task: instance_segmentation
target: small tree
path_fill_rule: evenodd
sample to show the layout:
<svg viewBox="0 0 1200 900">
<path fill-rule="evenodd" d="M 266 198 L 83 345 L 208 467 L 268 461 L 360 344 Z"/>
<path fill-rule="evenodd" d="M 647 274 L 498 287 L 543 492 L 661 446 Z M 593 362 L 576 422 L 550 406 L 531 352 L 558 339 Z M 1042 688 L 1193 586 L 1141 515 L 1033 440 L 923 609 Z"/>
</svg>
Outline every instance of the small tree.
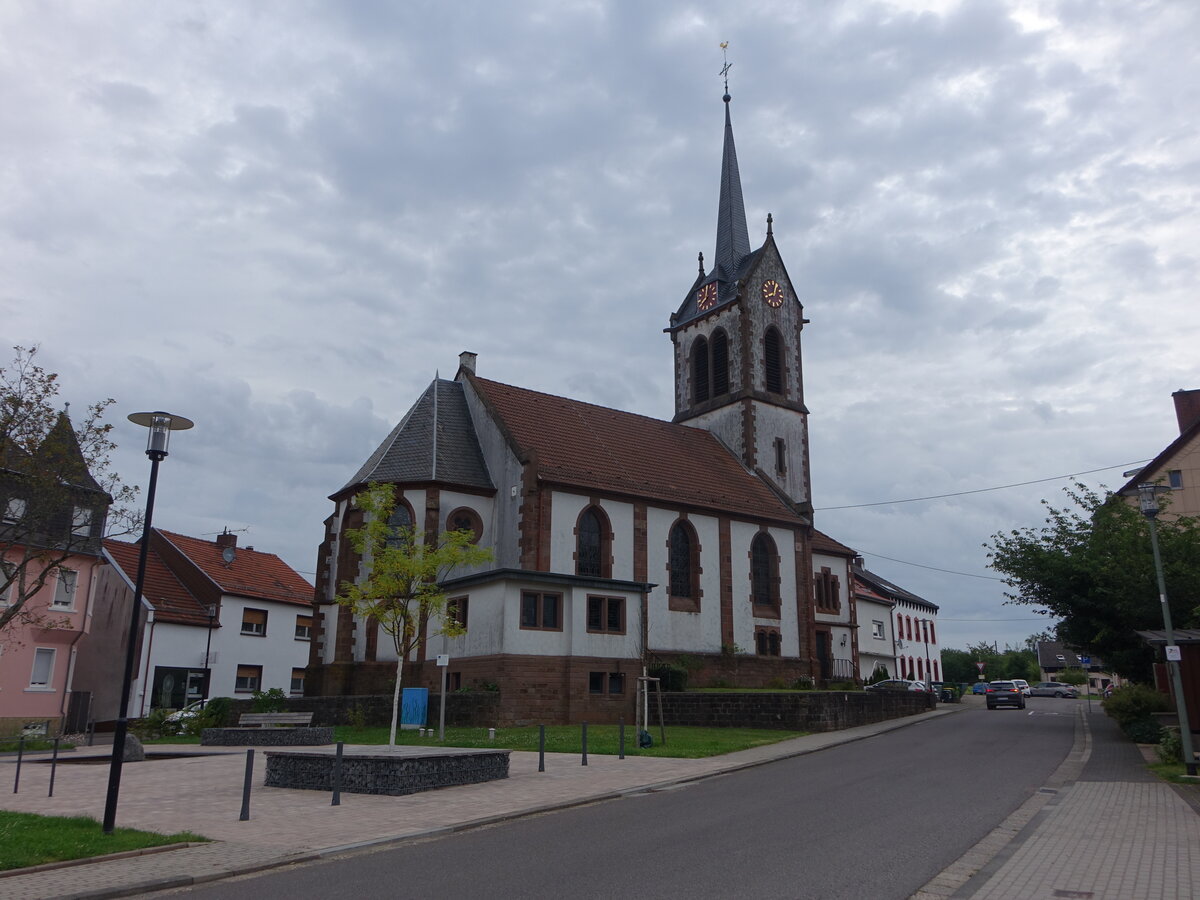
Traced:
<svg viewBox="0 0 1200 900">
<path fill-rule="evenodd" d="M 58 376 L 36 365 L 36 349 L 17 347 L 10 367 L 0 370 L 0 593 L 6 597 L 8 605 L 0 608 L 0 637 L 9 628 L 27 624 L 51 629 L 62 623 L 28 604 L 72 555 L 80 553 L 98 554 L 106 526 L 109 534 L 124 533 L 136 525 L 137 515 L 128 508 L 137 490 L 123 486 L 109 467 L 109 455 L 115 446 L 109 436 L 112 426 L 101 421 L 112 399 L 95 402 L 74 428 L 65 412 L 57 409 Z"/>
<path fill-rule="evenodd" d="M 1087 681 L 1087 675 L 1082 668 L 1072 667 L 1063 670 L 1058 673 L 1057 680 L 1063 683 L 1077 687 L 1084 685 Z"/>
<path fill-rule="evenodd" d="M 439 583 L 454 569 L 492 560 L 491 549 L 474 546 L 475 534 L 469 530 L 450 531 L 429 536 L 413 527 L 394 527 L 388 524 L 397 503 L 392 485 L 372 484 L 355 498 L 364 515 L 363 526 L 348 531 L 346 537 L 368 567 L 368 574 L 359 584 L 344 582 L 336 601 L 377 625 L 391 637 L 397 654 L 397 663 L 389 744 L 395 745 L 404 661 L 414 650 L 423 645 L 428 636 L 456 636 L 463 633 L 463 626 L 447 613 L 447 598 Z M 433 631 L 426 634 L 425 623 L 431 623 Z"/>
</svg>

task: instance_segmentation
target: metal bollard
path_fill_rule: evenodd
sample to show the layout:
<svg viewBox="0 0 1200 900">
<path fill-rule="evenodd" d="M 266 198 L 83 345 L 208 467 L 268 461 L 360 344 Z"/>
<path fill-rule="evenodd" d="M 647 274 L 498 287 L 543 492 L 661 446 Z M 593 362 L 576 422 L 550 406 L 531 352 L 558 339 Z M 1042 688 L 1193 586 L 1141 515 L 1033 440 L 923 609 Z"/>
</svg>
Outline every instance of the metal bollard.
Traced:
<svg viewBox="0 0 1200 900">
<path fill-rule="evenodd" d="M 544 760 L 545 756 L 545 725 L 539 725 L 539 759 L 538 772 L 545 772 L 545 764 Z"/>
<path fill-rule="evenodd" d="M 336 746 L 336 754 L 333 773 L 333 787 L 332 806 L 339 806 L 341 801 L 341 789 L 342 771 L 343 751 L 344 743 L 339 741 Z"/>
<path fill-rule="evenodd" d="M 493 726 L 488 729 L 488 738 L 490 742 L 494 742 L 496 737 L 496 730 Z"/>
<path fill-rule="evenodd" d="M 582 723 L 582 757 L 581 766 L 588 766 L 587 755 L 587 723 L 586 721 Z"/>
<path fill-rule="evenodd" d="M 19 781 L 22 762 L 25 738 L 22 734 L 18 741 L 18 750 L 16 764 L 13 793 L 16 794 L 19 790 Z"/>
<path fill-rule="evenodd" d="M 57 736 L 54 740 L 52 762 L 49 784 L 48 797 L 53 797 L 57 760 L 59 750 L 60 738 Z"/>
<path fill-rule="evenodd" d="M 253 771 L 254 749 L 252 748 L 247 750 L 246 764 L 244 781 L 242 805 L 239 820 L 247 822 L 250 818 L 250 795 L 252 783 Z"/>
<path fill-rule="evenodd" d="M 623 716 L 619 718 L 619 759 L 623 760 L 625 757 L 625 726 Z"/>
</svg>

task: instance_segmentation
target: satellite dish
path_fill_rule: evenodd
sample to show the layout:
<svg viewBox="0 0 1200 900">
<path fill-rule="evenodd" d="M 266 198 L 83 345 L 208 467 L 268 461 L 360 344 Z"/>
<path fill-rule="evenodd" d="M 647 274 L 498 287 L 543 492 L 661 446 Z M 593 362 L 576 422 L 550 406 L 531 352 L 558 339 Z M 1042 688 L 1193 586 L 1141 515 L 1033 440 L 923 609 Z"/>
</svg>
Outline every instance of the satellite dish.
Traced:
<svg viewBox="0 0 1200 900">
<path fill-rule="evenodd" d="M 230 565 L 234 561 L 236 554 L 234 548 L 226 546 L 222 551 L 222 557 L 226 566 Z"/>
</svg>

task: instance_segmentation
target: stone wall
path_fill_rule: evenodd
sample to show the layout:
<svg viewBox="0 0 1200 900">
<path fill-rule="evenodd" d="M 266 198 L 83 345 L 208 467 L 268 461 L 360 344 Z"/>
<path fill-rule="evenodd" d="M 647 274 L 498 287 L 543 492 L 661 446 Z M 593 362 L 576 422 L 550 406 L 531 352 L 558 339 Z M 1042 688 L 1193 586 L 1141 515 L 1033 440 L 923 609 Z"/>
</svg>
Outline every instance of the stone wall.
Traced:
<svg viewBox="0 0 1200 900">
<path fill-rule="evenodd" d="M 201 730 L 201 746 L 315 746 L 331 744 L 335 741 L 332 727 L 301 727 L 251 727 L 205 728 Z"/>
<path fill-rule="evenodd" d="M 398 796 L 449 786 L 479 783 L 508 777 L 510 750 L 475 750 L 445 753 L 381 754 L 347 754 L 343 757 L 340 790 L 344 792 Z M 268 752 L 265 786 L 332 791 L 335 756 L 331 753 L 294 753 Z"/>
<path fill-rule="evenodd" d="M 371 726 L 385 726 L 390 724 L 392 712 L 392 694 L 382 695 L 306 697 L 288 698 L 284 712 L 312 712 L 314 726 L 352 725 L 360 713 L 363 724 Z M 466 693 L 447 693 L 447 727 L 496 727 L 501 695 L 494 691 L 477 691 Z M 426 725 L 437 726 L 439 719 L 440 695 L 430 691 Z M 229 720 L 231 725 L 237 723 L 241 714 L 253 711 L 251 700 L 234 700 Z"/>
<path fill-rule="evenodd" d="M 663 716 L 667 725 L 777 729 L 813 732 L 828 732 L 912 715 L 928 710 L 935 703 L 930 695 L 916 692 L 813 692 L 786 693 L 701 693 L 697 692 L 667 693 L 662 694 Z M 657 723 L 657 706 L 652 697 L 650 708 L 651 723 Z"/>
</svg>

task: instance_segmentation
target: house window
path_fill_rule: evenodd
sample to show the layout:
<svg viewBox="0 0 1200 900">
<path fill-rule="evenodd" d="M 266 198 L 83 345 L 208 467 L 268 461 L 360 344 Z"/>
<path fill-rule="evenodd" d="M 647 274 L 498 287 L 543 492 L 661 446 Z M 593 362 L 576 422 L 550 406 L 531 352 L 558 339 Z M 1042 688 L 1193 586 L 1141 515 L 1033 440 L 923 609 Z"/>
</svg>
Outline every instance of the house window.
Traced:
<svg viewBox="0 0 1200 900">
<path fill-rule="evenodd" d="M 454 531 L 468 531 L 472 533 L 472 543 L 478 543 L 483 533 L 482 521 L 479 516 L 474 510 L 467 507 L 460 507 L 450 513 L 447 519 L 448 529 Z"/>
<path fill-rule="evenodd" d="M 934 660 L 932 663 L 933 669 L 933 681 L 940 681 L 939 668 L 938 661 Z"/>
<path fill-rule="evenodd" d="M 310 615 L 297 615 L 295 629 L 295 639 L 307 641 L 311 639 L 311 635 L 313 623 L 313 617 Z"/>
<path fill-rule="evenodd" d="M 880 620 L 872 620 L 872 637 L 876 639 L 884 639 L 885 635 L 884 626 L 884 622 Z"/>
<path fill-rule="evenodd" d="M 768 534 L 760 533 L 752 540 L 750 553 L 751 561 L 751 597 L 753 604 L 762 606 L 775 607 L 779 606 L 779 595 L 778 558 L 774 542 Z"/>
<path fill-rule="evenodd" d="M 625 677 L 623 673 L 613 672 L 594 671 L 589 673 L 589 693 L 600 695 L 623 695 L 625 691 Z"/>
<path fill-rule="evenodd" d="M 768 329 L 764 338 L 764 364 L 765 386 L 767 392 L 777 394 L 784 394 L 782 339 L 779 331 L 773 327 Z"/>
<path fill-rule="evenodd" d="M 913 634 L 912 621 L 911 617 L 906 616 L 905 619 L 906 628 L 905 629 L 908 641 L 913 641 Z"/>
<path fill-rule="evenodd" d="M 561 604 L 561 595 L 546 593 L 525 592 L 522 594 L 521 623 L 521 629 L 562 630 L 560 614 Z"/>
<path fill-rule="evenodd" d="M 936 643 L 936 639 L 935 624 L 933 621 L 929 621 L 928 625 L 929 639 L 930 643 Z"/>
<path fill-rule="evenodd" d="M 290 689 L 290 693 L 303 695 L 304 690 L 305 668 L 292 668 L 291 672 Z"/>
<path fill-rule="evenodd" d="M 625 630 L 625 598 L 613 597 L 602 597 L 588 596 L 587 601 L 587 631 L 593 633 L 624 634 Z"/>
<path fill-rule="evenodd" d="M 91 508 L 74 506 L 72 521 L 72 536 L 76 537 L 87 538 L 91 536 L 93 512 Z"/>
<path fill-rule="evenodd" d="M 26 502 L 23 498 L 13 498 L 7 499 L 4 509 L 3 522 L 7 524 L 11 524 L 19 522 L 24 516 L 26 511 Z"/>
<path fill-rule="evenodd" d="M 601 510 L 594 506 L 590 506 L 581 513 L 576 526 L 577 545 L 576 552 L 576 574 L 584 576 L 606 577 L 610 552 L 609 543 L 609 530 L 607 518 Z"/>
<path fill-rule="evenodd" d="M 702 337 L 697 339 L 693 347 L 692 356 L 692 374 L 693 402 L 698 404 L 710 399 L 710 380 L 709 349 L 707 340 Z"/>
<path fill-rule="evenodd" d="M 262 679 L 262 665 L 238 665 L 235 682 L 235 692 L 251 692 L 260 690 Z"/>
<path fill-rule="evenodd" d="M 757 655 L 777 657 L 781 655 L 781 634 L 778 628 L 758 627 L 755 630 L 755 650 Z"/>
<path fill-rule="evenodd" d="M 243 610 L 243 614 L 241 628 L 241 633 L 247 635 L 262 636 L 266 636 L 267 614 L 267 610 L 252 609 L 248 608 Z"/>
<path fill-rule="evenodd" d="M 787 468 L 786 463 L 786 444 L 783 438 L 777 438 L 774 440 L 775 462 L 775 468 L 776 474 L 781 476 L 786 475 Z"/>
<path fill-rule="evenodd" d="M 1181 470 L 1170 470 L 1168 473 L 1169 486 L 1173 489 L 1182 489 L 1183 485 L 1182 472 Z"/>
<path fill-rule="evenodd" d="M 728 364 L 728 340 L 724 330 L 718 330 L 713 334 L 712 343 L 712 393 L 714 398 L 729 393 Z"/>
<path fill-rule="evenodd" d="M 55 592 L 52 602 L 53 608 L 66 609 L 73 609 L 75 604 L 75 595 L 77 583 L 77 572 L 67 569 L 59 569 Z"/>
<path fill-rule="evenodd" d="M 38 647 L 35 652 L 33 665 L 30 680 L 30 689 L 37 690 L 52 690 L 51 684 L 56 650 Z"/>
<path fill-rule="evenodd" d="M 457 622 L 465 632 L 468 623 L 469 605 L 469 597 L 463 597 L 453 598 L 448 600 L 446 606 L 446 619 Z"/>
<path fill-rule="evenodd" d="M 689 524 L 681 520 L 673 526 L 670 532 L 668 545 L 669 555 L 668 563 L 669 573 L 670 597 L 694 601 L 698 601 L 698 556 L 694 532 Z"/>
<path fill-rule="evenodd" d="M 823 567 L 814 579 L 814 586 L 817 607 L 824 610 L 837 611 L 840 607 L 840 581 L 832 572 L 829 567 Z"/>
</svg>

